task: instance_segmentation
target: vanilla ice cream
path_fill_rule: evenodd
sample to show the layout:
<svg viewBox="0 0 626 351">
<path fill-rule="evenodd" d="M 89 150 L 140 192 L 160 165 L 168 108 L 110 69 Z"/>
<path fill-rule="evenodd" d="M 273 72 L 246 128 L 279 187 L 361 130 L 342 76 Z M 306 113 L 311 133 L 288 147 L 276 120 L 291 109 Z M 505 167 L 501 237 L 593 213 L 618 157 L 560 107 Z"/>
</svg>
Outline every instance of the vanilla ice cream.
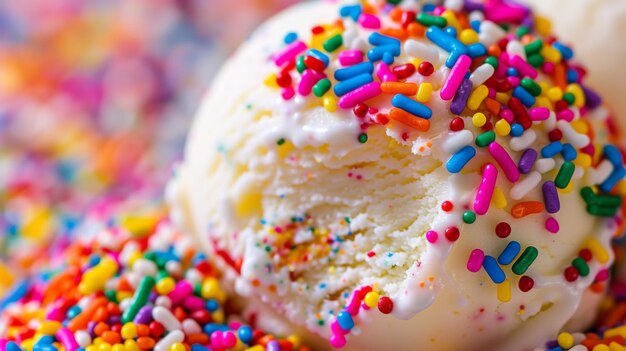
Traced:
<svg viewBox="0 0 626 351">
<path fill-rule="evenodd" d="M 324 2 L 304 3 L 282 13 L 263 25 L 229 60 L 215 80 L 190 131 L 185 157 L 168 189 L 175 219 L 192 230 L 198 243 L 224 268 L 226 284 L 242 296 L 243 309 L 261 326 L 282 334 L 297 333 L 320 349 L 344 347 L 355 350 L 528 350 L 540 345 L 563 328 L 582 329 L 591 321 L 613 258 L 609 242 L 619 223 L 620 196 L 609 195 L 624 172 L 618 150 L 609 146 L 608 113 L 593 92 L 576 77 L 577 67 L 569 58 L 570 47 L 548 40 L 545 26 L 519 27 L 533 19 L 527 10 L 496 1 L 463 9 L 463 1 L 447 1 L 439 6 L 393 1 L 365 6 Z M 495 23 L 512 22 L 509 34 Z"/>
</svg>

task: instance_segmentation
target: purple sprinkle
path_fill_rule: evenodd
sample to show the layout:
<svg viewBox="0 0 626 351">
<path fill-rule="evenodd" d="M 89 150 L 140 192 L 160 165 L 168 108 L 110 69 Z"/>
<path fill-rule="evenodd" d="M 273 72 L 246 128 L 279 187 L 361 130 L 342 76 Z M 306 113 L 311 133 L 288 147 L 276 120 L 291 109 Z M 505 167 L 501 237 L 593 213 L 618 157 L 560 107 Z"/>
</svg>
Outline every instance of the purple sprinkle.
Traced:
<svg viewBox="0 0 626 351">
<path fill-rule="evenodd" d="M 538 155 L 537 151 L 531 148 L 525 150 L 520 159 L 518 165 L 518 169 L 520 173 L 525 174 L 529 173 L 532 169 L 536 160 Z"/>
<path fill-rule="evenodd" d="M 134 319 L 134 322 L 138 324 L 149 324 L 152 320 L 152 307 L 150 306 L 145 306 L 141 308 L 137 314 Z"/>
<path fill-rule="evenodd" d="M 555 213 L 559 211 L 560 207 L 560 203 L 556 187 L 554 182 L 550 181 L 546 181 L 542 186 L 543 194 L 546 210 L 549 213 Z"/>
<path fill-rule="evenodd" d="M 114 315 L 109 318 L 108 323 L 110 325 L 114 325 L 122 322 L 120 316 L 118 316 Z"/>
<path fill-rule="evenodd" d="M 157 292 L 152 291 L 149 296 L 149 301 L 152 303 L 154 303 L 156 300 L 158 296 L 156 293 Z"/>
<path fill-rule="evenodd" d="M 281 348 L 279 343 L 277 340 L 273 340 L 268 342 L 266 347 L 266 351 L 281 351 Z"/>
<path fill-rule="evenodd" d="M 582 88 L 585 96 L 586 103 L 584 104 L 590 109 L 594 109 L 598 107 L 602 102 L 601 98 L 596 92 L 589 88 L 583 85 L 582 84 Z"/>
<path fill-rule="evenodd" d="M 95 336 L 95 332 L 94 331 L 95 327 L 97 324 L 96 322 L 90 321 L 89 323 L 88 321 L 87 329 L 88 333 L 93 337 Z"/>
<path fill-rule="evenodd" d="M 480 11 L 483 12 L 484 10 L 484 6 L 483 4 L 468 0 L 465 0 L 464 3 L 464 10 L 468 12 L 476 11 Z"/>
<path fill-rule="evenodd" d="M 450 111 L 454 114 L 461 114 L 465 108 L 468 98 L 471 92 L 473 87 L 472 83 L 469 79 L 465 78 L 462 82 L 455 95 L 450 105 Z"/>
<path fill-rule="evenodd" d="M 559 345 L 557 341 L 558 340 L 553 340 L 546 342 L 546 348 L 550 350 L 560 346 Z"/>
</svg>

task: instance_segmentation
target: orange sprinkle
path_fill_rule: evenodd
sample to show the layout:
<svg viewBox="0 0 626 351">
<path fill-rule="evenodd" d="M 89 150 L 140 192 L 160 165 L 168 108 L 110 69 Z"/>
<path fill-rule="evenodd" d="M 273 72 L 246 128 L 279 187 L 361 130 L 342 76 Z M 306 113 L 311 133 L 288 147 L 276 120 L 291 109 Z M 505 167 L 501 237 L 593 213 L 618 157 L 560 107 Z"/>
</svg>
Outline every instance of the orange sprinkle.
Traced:
<svg viewBox="0 0 626 351">
<path fill-rule="evenodd" d="M 557 86 L 565 90 L 567 85 L 566 73 L 566 69 L 564 64 L 556 64 L 554 68 L 554 72 L 553 77 L 555 86 Z"/>
<path fill-rule="evenodd" d="M 394 94 L 401 94 L 410 96 L 417 94 L 418 86 L 417 84 L 408 82 L 383 82 L 380 87 L 383 93 Z"/>
<path fill-rule="evenodd" d="M 140 349 L 144 350 L 153 349 L 155 342 L 153 338 L 149 337 L 139 337 L 137 340 L 137 344 Z"/>
<path fill-rule="evenodd" d="M 487 110 L 493 115 L 498 115 L 500 111 L 501 106 L 499 102 L 495 100 L 490 98 L 486 98 L 483 102 Z"/>
<path fill-rule="evenodd" d="M 608 327 L 611 326 L 615 325 L 620 322 L 626 319 L 626 304 L 620 304 L 611 310 L 609 315 L 605 318 L 603 320 L 603 325 Z"/>
<path fill-rule="evenodd" d="M 398 7 L 394 7 L 393 10 L 391 10 L 389 14 L 391 19 L 395 22 L 401 22 L 403 12 L 402 8 Z"/>
<path fill-rule="evenodd" d="M 408 38 L 408 34 L 406 30 L 403 28 L 384 28 L 380 30 L 380 33 L 387 36 L 393 37 L 402 41 L 404 41 Z"/>
<path fill-rule="evenodd" d="M 94 334 L 98 336 L 101 336 L 106 332 L 110 330 L 110 328 L 107 324 L 103 322 L 98 322 L 94 328 Z"/>
<path fill-rule="evenodd" d="M 104 331 L 101 336 L 103 340 L 104 341 L 112 345 L 117 343 L 121 343 L 122 340 L 120 334 L 112 331 Z"/>
<path fill-rule="evenodd" d="M 280 346 L 280 350 L 290 351 L 293 349 L 293 345 L 290 341 L 286 340 L 278 340 L 278 342 Z"/>
<path fill-rule="evenodd" d="M 522 202 L 515 205 L 511 208 L 511 215 L 515 218 L 521 218 L 531 214 L 538 213 L 542 212 L 544 210 L 544 206 L 542 202 L 536 201 L 525 201 L 527 202 Z"/>
<path fill-rule="evenodd" d="M 185 339 L 187 343 L 194 344 L 208 344 L 209 342 L 209 336 L 203 333 L 198 333 L 196 334 L 188 334 Z"/>
<path fill-rule="evenodd" d="M 82 329 L 87 329 L 87 323 L 92 320 L 92 317 L 96 312 L 99 308 L 105 306 L 108 301 L 107 298 L 102 296 L 97 298 L 93 300 L 89 306 L 82 312 L 69 322 L 68 327 L 72 332 Z"/>
<path fill-rule="evenodd" d="M 491 45 L 488 49 L 488 55 L 493 56 L 499 57 L 501 54 L 501 50 L 499 46 L 495 44 L 493 45 Z"/>
<path fill-rule="evenodd" d="M 274 340 L 274 339 L 273 335 L 269 335 L 270 334 L 262 336 L 258 339 L 257 343 L 263 346 L 264 346 L 270 341 Z"/>
<path fill-rule="evenodd" d="M 590 289 L 591 291 L 599 294 L 603 292 L 605 290 L 605 286 L 603 282 L 598 282 L 590 285 Z"/>
<path fill-rule="evenodd" d="M 426 29 L 426 27 L 425 27 L 420 24 L 416 22 L 412 22 L 407 26 L 407 30 L 410 37 L 419 38 L 424 37 Z"/>
<path fill-rule="evenodd" d="M 148 325 L 142 324 L 137 324 L 136 326 L 137 330 L 137 334 L 139 337 L 143 337 L 151 335 L 150 334 L 150 330 Z"/>
<path fill-rule="evenodd" d="M 430 126 L 430 122 L 429 120 L 418 117 L 403 110 L 398 108 L 392 108 L 390 111 L 389 116 L 391 119 L 406 125 L 417 130 L 421 131 L 425 131 L 429 130 Z"/>
<path fill-rule="evenodd" d="M 95 312 L 92 318 L 92 321 L 97 322 L 103 322 L 107 320 L 108 320 L 109 314 L 108 314 L 106 306 L 100 306 Z"/>
</svg>

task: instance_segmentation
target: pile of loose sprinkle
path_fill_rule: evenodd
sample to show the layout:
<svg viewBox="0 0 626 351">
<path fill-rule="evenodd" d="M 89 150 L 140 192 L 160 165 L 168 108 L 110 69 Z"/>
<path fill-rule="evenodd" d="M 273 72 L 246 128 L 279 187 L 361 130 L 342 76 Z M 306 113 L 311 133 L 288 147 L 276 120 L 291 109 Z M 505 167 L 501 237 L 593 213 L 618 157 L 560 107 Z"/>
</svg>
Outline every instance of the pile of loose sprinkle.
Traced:
<svg viewBox="0 0 626 351">
<path fill-rule="evenodd" d="M 196 252 L 189 237 L 182 237 L 162 215 L 129 217 L 127 213 L 124 219 L 112 219 L 108 225 L 100 223 L 80 228 L 82 239 L 56 254 L 62 258 L 61 264 L 32 278 L 21 281 L 0 302 L 0 351 L 38 350 L 43 351 L 129 351 L 152 350 L 160 351 L 259 350 L 283 351 L 296 350 L 305 351 L 309 348 L 299 345 L 298 337 L 279 338 L 255 328 L 253 324 L 246 324 L 229 310 L 226 293 L 219 283 L 219 273 L 204 255 Z"/>
<path fill-rule="evenodd" d="M 404 141 L 429 130 L 433 116 L 431 98 L 446 101 L 451 116 L 446 150 L 451 154 L 445 165 L 449 173 L 461 173 L 478 153 L 490 161 L 479 169 L 483 180 L 477 184 L 474 203 L 458 220 L 459 224 L 472 224 L 492 207 L 507 210 L 516 219 L 536 214 L 545 214 L 545 230 L 553 234 L 559 233 L 559 222 L 552 216 L 560 210 L 559 194 L 572 192 L 576 172 L 593 172 L 592 181 L 581 189 L 580 195 L 585 202 L 588 214 L 613 221 L 617 236 L 621 234 L 622 197 L 625 187 L 620 182 L 626 175 L 622 152 L 615 145 L 594 143 L 594 127 L 586 118 L 602 104 L 600 97 L 584 84 L 585 69 L 572 60 L 574 54 L 571 48 L 551 35 L 549 22 L 520 5 L 499 0 L 488 1 L 484 4 L 468 1 L 445 1 L 446 6 L 425 4 L 415 11 L 401 7 L 402 1 L 388 1 L 380 5 L 360 4 L 341 6 L 337 22 L 311 27 L 311 40 L 300 39 L 296 33 L 288 33 L 284 38 L 284 48 L 271 57 L 278 71 L 266 78 L 265 85 L 279 89 L 283 100 L 313 96 L 327 111 L 350 110 L 362 124 L 358 142 L 366 143 L 368 127 L 399 125 L 407 131 L 401 135 Z M 534 279 L 525 273 L 541 253 L 533 246 L 522 247 L 518 241 L 510 241 L 503 251 L 493 257 L 477 247 L 470 253 L 466 268 L 471 272 L 484 271 L 497 286 L 497 297 L 502 303 L 511 300 L 511 279 L 517 279 L 519 291 L 528 292 L 534 287 Z M 383 300 L 370 286 L 355 290 L 347 305 L 331 322 L 331 345 L 342 348 L 359 311 L 377 306 L 382 313 L 391 313 L 394 302 L 386 296 Z M 602 266 L 590 288 L 600 292 L 609 276 L 609 251 L 592 235 L 563 272 L 564 285 L 590 274 L 589 262 L 594 259 Z M 458 226 L 449 226 L 443 234 L 433 230 L 426 232 L 426 238 L 432 245 L 441 239 L 453 244 L 461 234 Z M 506 239 L 511 232 L 510 224 L 502 221 L 494 229 L 497 238 Z M 439 69 L 446 73 L 441 84 L 430 82 L 428 78 Z M 504 176 L 511 184 L 509 192 L 496 186 L 497 176 Z M 618 137 L 610 117 L 604 122 L 612 140 Z M 542 126 L 549 143 L 538 145 L 538 129 L 533 126 Z M 543 198 L 529 200 L 523 199 L 535 189 L 540 189 Z M 443 67 L 438 67 L 439 51 L 448 53 Z M 456 204 L 446 200 L 441 210 L 449 213 Z M 508 279 L 502 267 L 509 265 L 516 278 Z"/>
</svg>

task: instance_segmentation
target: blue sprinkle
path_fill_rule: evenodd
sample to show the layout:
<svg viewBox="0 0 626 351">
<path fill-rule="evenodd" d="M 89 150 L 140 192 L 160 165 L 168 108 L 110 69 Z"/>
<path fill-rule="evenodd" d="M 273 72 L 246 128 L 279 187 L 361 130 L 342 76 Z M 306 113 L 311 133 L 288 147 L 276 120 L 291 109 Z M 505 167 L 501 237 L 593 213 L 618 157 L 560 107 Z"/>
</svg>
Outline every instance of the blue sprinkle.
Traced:
<svg viewBox="0 0 626 351">
<path fill-rule="evenodd" d="M 483 267 L 489 276 L 492 281 L 497 284 L 503 283 L 506 277 L 505 274 L 494 257 L 490 256 L 484 256 Z"/>
<path fill-rule="evenodd" d="M 206 324 L 203 329 L 206 334 L 210 335 L 214 332 L 219 330 L 220 331 L 226 331 L 230 329 L 227 325 L 215 323 L 208 323 L 210 324 Z"/>
<path fill-rule="evenodd" d="M 626 169 L 620 166 L 621 167 L 616 168 L 606 180 L 600 185 L 600 189 L 605 192 L 610 192 L 618 182 L 626 176 Z"/>
<path fill-rule="evenodd" d="M 427 38 L 440 47 L 446 51 L 450 53 L 450 55 L 446 61 L 446 66 L 451 68 L 460 56 L 468 53 L 467 47 L 461 42 L 455 38 L 450 36 L 440 28 L 435 26 L 432 26 L 427 29 L 426 34 Z"/>
<path fill-rule="evenodd" d="M 293 32 L 290 32 L 286 34 L 284 38 L 284 43 L 286 44 L 290 44 L 294 42 L 298 37 L 297 33 Z"/>
<path fill-rule="evenodd" d="M 481 43 L 476 43 L 468 46 L 467 47 L 468 51 L 468 55 L 472 58 L 483 56 L 487 54 L 487 48 Z"/>
<path fill-rule="evenodd" d="M 458 34 L 456 29 L 453 27 L 449 26 L 444 29 L 445 33 L 451 37 L 456 38 Z"/>
<path fill-rule="evenodd" d="M 243 342 L 247 344 L 248 343 L 252 340 L 253 336 L 253 331 L 251 327 L 247 326 L 244 325 L 239 328 L 237 332 L 239 339 Z"/>
<path fill-rule="evenodd" d="M 327 287 L 326 283 L 322 283 L 320 285 L 319 283 L 319 287 L 322 289 L 325 289 Z"/>
<path fill-rule="evenodd" d="M 337 321 L 340 327 L 344 330 L 351 330 L 354 326 L 354 322 L 351 315 L 346 311 L 341 311 L 337 316 Z"/>
<path fill-rule="evenodd" d="M 613 145 L 609 144 L 605 144 L 603 148 L 603 153 L 604 157 L 610 161 L 615 167 L 623 166 L 623 160 L 622 155 L 618 148 Z"/>
<path fill-rule="evenodd" d="M 520 86 L 517 86 L 513 91 L 513 96 L 519 99 L 525 106 L 530 108 L 534 105 L 536 100 L 534 96 L 527 91 L 527 90 Z"/>
<path fill-rule="evenodd" d="M 204 346 L 200 344 L 192 344 L 191 347 L 191 351 L 210 351 L 209 349 Z"/>
<path fill-rule="evenodd" d="M 212 312 L 216 311 L 219 307 L 219 303 L 214 299 L 210 299 L 206 301 L 206 309 L 211 312 Z"/>
<path fill-rule="evenodd" d="M 574 69 L 568 69 L 567 73 L 567 77 L 568 83 L 574 83 L 578 81 L 578 72 Z"/>
<path fill-rule="evenodd" d="M 401 44 L 400 40 L 399 40 L 395 38 L 383 35 L 377 32 L 373 32 L 368 38 L 369 43 L 372 45 L 376 46 L 389 45 L 393 45 L 400 46 Z"/>
<path fill-rule="evenodd" d="M 310 49 L 307 51 L 307 55 L 311 56 L 315 58 L 316 58 L 324 63 L 325 67 L 327 67 L 329 63 L 329 57 L 325 54 L 315 49 Z"/>
<path fill-rule="evenodd" d="M 501 253 L 498 258 L 497 262 L 502 265 L 507 265 L 511 263 L 515 258 L 517 256 L 521 249 L 521 245 L 516 241 L 511 241 Z"/>
<path fill-rule="evenodd" d="M 66 311 L 66 316 L 68 319 L 72 319 L 82 312 L 82 309 L 77 305 L 75 305 L 68 309 L 67 313 Z"/>
<path fill-rule="evenodd" d="M 364 73 L 347 80 L 342 81 L 334 85 L 334 91 L 337 96 L 342 96 L 373 81 L 372 74 Z"/>
<path fill-rule="evenodd" d="M 51 344 L 35 344 L 32 350 L 35 351 L 57 351 L 58 349 Z"/>
<path fill-rule="evenodd" d="M 101 257 L 97 255 L 94 255 L 90 256 L 88 263 L 89 266 L 92 267 L 96 266 L 100 261 L 101 259 Z"/>
<path fill-rule="evenodd" d="M 390 65 L 392 65 L 394 61 L 394 56 L 388 52 L 385 52 L 383 55 L 382 60 L 385 64 Z"/>
<path fill-rule="evenodd" d="M 470 22 L 470 25 L 473 30 L 478 33 L 480 33 L 480 29 L 481 21 L 477 20 L 474 20 Z"/>
<path fill-rule="evenodd" d="M 519 77 L 519 73 L 517 69 L 513 67 L 509 67 L 507 70 L 507 76 Z"/>
<path fill-rule="evenodd" d="M 570 60 L 574 55 L 573 50 L 567 46 L 557 41 L 552 44 L 554 48 L 561 52 L 562 56 L 565 60 Z"/>
<path fill-rule="evenodd" d="M 22 350 L 18 345 L 18 344 L 13 341 L 10 341 L 6 343 L 5 348 L 6 351 L 22 351 Z"/>
<path fill-rule="evenodd" d="M 549 351 L 564 351 L 564 349 L 558 346 L 555 347 L 550 349 Z"/>
<path fill-rule="evenodd" d="M 514 137 L 518 137 L 522 135 L 524 133 L 524 129 L 522 125 L 518 123 L 515 123 L 511 125 L 511 130 L 510 135 Z"/>
<path fill-rule="evenodd" d="M 459 173 L 465 166 L 476 154 L 476 150 L 471 146 L 467 145 L 457 152 L 447 161 L 446 168 L 450 173 Z"/>
<path fill-rule="evenodd" d="M 563 144 L 562 144 L 558 141 L 553 141 L 541 149 L 541 154 L 543 158 L 551 158 L 556 155 L 560 153 L 563 149 Z"/>
<path fill-rule="evenodd" d="M 0 312 L 10 304 L 16 302 L 22 298 L 28 292 L 30 285 L 28 280 L 23 280 L 14 286 L 12 291 L 5 295 L 3 299 L 0 300 Z"/>
<path fill-rule="evenodd" d="M 54 336 L 46 335 L 42 335 L 36 342 L 36 344 L 46 345 L 50 345 L 56 341 L 56 338 L 52 337 Z"/>
<path fill-rule="evenodd" d="M 428 4 L 424 4 L 422 8 L 422 12 L 426 12 L 426 13 L 434 11 L 436 8 L 437 7 L 433 4 L 427 3 Z"/>
<path fill-rule="evenodd" d="M 348 6 L 344 6 L 340 8 L 339 12 L 341 17 L 351 17 L 354 21 L 358 21 L 358 19 L 362 11 L 361 5 L 350 5 Z"/>
<path fill-rule="evenodd" d="M 426 119 L 430 119 L 432 116 L 432 110 L 427 106 L 419 102 L 400 94 L 396 94 L 392 99 L 392 106 L 399 108 L 416 116 Z"/>
<path fill-rule="evenodd" d="M 573 161 L 577 156 L 577 151 L 571 144 L 567 143 L 563 145 L 563 149 L 561 153 L 565 161 Z"/>
<path fill-rule="evenodd" d="M 372 74 L 374 69 L 373 63 L 369 62 L 363 62 L 358 64 L 344 68 L 336 70 L 334 74 L 335 79 L 339 81 L 347 80 L 356 76 L 363 73 L 367 73 Z"/>
<path fill-rule="evenodd" d="M 399 45 L 382 45 L 377 47 L 370 49 L 367 54 L 368 59 L 372 62 L 375 62 L 381 60 L 384 54 L 388 52 L 394 56 L 399 56 L 401 50 Z"/>
</svg>

